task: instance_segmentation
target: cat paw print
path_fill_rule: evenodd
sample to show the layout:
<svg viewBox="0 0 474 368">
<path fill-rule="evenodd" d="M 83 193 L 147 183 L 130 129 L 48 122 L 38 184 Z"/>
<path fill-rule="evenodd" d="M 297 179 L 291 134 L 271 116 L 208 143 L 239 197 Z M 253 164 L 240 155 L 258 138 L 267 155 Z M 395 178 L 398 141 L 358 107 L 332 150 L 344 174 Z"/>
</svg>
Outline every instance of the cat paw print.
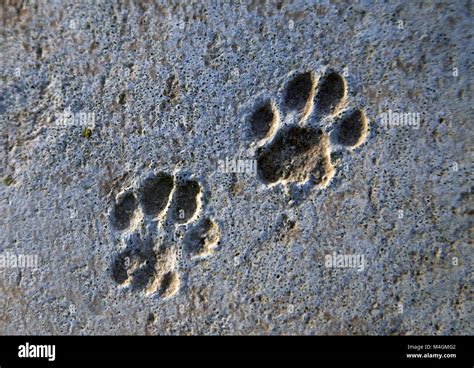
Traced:
<svg viewBox="0 0 474 368">
<path fill-rule="evenodd" d="M 111 266 L 111 277 L 118 284 L 136 291 L 144 291 L 147 295 L 157 294 L 164 299 L 179 292 L 181 284 L 181 267 L 182 262 L 198 260 L 213 254 L 218 244 L 220 236 L 219 228 L 215 221 L 208 217 L 202 217 L 202 200 L 203 192 L 198 180 L 168 174 L 161 172 L 153 172 L 123 190 L 113 198 L 113 203 L 110 213 L 110 226 L 120 248 L 113 258 Z M 184 230 L 183 239 L 176 240 L 175 233 Z"/>
<path fill-rule="evenodd" d="M 279 108 L 274 100 L 268 99 L 258 103 L 249 116 L 249 126 L 251 134 L 257 145 L 257 175 L 266 185 L 281 184 L 297 184 L 311 183 L 320 188 L 326 188 L 334 174 L 334 167 L 331 161 L 331 153 L 334 148 L 352 150 L 362 144 L 367 136 L 368 125 L 364 110 L 346 108 L 347 85 L 345 79 L 335 71 L 329 70 L 318 79 L 312 72 L 303 72 L 292 77 L 284 86 Z"/>
</svg>

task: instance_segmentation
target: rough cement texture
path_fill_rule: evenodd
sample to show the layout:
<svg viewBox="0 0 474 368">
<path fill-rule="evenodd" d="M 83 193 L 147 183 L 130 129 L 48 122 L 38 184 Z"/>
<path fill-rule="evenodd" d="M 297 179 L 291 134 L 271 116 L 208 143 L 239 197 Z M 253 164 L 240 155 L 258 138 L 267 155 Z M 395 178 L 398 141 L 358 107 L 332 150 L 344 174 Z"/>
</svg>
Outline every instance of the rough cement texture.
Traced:
<svg viewBox="0 0 474 368">
<path fill-rule="evenodd" d="M 1 4 L 0 75 L 1 173 L 0 334 L 472 334 L 472 81 L 472 1 L 341 2 L 265 1 L 220 2 L 72 1 L 34 1 L 2 0 Z M 365 263 L 341 263 L 331 268 L 327 255 L 349 255 Z M 37 256 L 34 268 L 13 264 L 21 256 Z M 394 113 L 409 117 L 401 124 Z"/>
</svg>

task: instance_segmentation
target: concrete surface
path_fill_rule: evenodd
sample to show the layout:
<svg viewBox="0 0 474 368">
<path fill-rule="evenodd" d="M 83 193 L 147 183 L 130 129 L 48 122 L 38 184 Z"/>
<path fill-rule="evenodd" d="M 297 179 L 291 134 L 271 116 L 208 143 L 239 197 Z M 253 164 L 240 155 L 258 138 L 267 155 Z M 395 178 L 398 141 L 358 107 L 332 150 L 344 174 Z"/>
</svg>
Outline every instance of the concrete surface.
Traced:
<svg viewBox="0 0 474 368">
<path fill-rule="evenodd" d="M 472 83 L 472 1 L 335 2 L 273 1 L 198 2 L 92 1 L 29 1 L 1 0 L 0 86 L 1 161 L 0 334 L 472 334 Z"/>
</svg>

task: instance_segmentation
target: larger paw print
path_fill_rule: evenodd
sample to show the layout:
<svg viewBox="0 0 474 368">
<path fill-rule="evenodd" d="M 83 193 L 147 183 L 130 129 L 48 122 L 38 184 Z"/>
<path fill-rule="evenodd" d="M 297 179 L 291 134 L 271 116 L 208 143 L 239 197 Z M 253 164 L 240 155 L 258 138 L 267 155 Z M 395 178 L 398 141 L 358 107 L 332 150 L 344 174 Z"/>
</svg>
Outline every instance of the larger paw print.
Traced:
<svg viewBox="0 0 474 368">
<path fill-rule="evenodd" d="M 111 267 L 111 277 L 118 284 L 136 291 L 143 291 L 148 295 L 157 294 L 161 297 L 166 298 L 176 294 L 180 288 L 181 282 L 178 258 L 186 257 L 193 261 L 212 255 L 220 239 L 219 226 L 210 218 L 206 217 L 199 219 L 202 205 L 201 197 L 202 193 L 201 185 L 195 179 L 177 178 L 166 173 L 159 172 L 150 174 L 133 186 L 125 189 L 115 197 L 113 207 L 110 212 L 110 220 L 113 231 L 119 237 L 120 249 L 113 259 Z M 179 225 L 190 230 L 186 232 L 180 251 L 173 234 Z"/>
<path fill-rule="evenodd" d="M 302 184 L 309 181 L 323 189 L 327 186 L 334 174 L 334 168 L 330 158 L 331 146 L 341 146 L 351 151 L 365 141 L 368 129 L 365 114 L 361 109 L 346 109 L 346 83 L 343 77 L 335 71 L 329 70 L 317 83 L 314 75 L 310 72 L 301 73 L 295 76 L 286 84 L 280 104 L 287 117 L 296 117 L 296 123 L 292 122 L 279 128 L 281 114 L 272 100 L 268 100 L 258 105 L 249 118 L 250 127 L 253 137 L 260 143 L 257 152 L 257 171 L 260 179 L 268 185 L 276 183 L 287 184 L 291 183 Z M 328 134 L 323 128 L 332 125 L 333 120 L 336 120 L 335 128 Z"/>
</svg>

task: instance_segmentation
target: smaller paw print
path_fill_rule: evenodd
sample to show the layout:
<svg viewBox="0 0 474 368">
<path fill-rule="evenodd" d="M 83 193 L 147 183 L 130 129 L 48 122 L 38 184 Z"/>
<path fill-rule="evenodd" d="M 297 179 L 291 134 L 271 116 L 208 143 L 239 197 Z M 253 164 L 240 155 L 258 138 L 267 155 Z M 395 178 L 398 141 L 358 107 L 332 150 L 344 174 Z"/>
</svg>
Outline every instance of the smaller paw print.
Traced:
<svg viewBox="0 0 474 368">
<path fill-rule="evenodd" d="M 334 167 L 331 161 L 331 152 L 334 147 L 352 150 L 362 144 L 367 136 L 368 122 L 362 109 L 346 109 L 346 82 L 342 76 L 333 70 L 329 70 L 317 81 L 312 71 L 298 74 L 288 81 L 284 88 L 280 103 L 280 112 L 275 101 L 269 99 L 258 104 L 249 117 L 249 126 L 252 136 L 257 142 L 257 170 L 259 178 L 267 185 L 278 184 L 303 184 L 309 182 L 320 188 L 326 188 L 334 174 Z"/>
<path fill-rule="evenodd" d="M 110 214 L 110 223 L 121 249 L 113 258 L 111 266 L 111 277 L 118 284 L 136 291 L 143 291 L 148 295 L 157 294 L 164 299 L 177 293 L 181 286 L 180 261 L 184 258 L 191 260 L 198 260 L 213 254 L 218 245 L 220 237 L 219 228 L 215 221 L 208 217 L 202 217 L 202 188 L 198 181 L 190 178 L 178 177 L 162 172 L 153 172 L 122 191 L 114 199 Z M 184 229 L 185 234 L 182 240 L 176 241 L 174 234 Z"/>
</svg>

